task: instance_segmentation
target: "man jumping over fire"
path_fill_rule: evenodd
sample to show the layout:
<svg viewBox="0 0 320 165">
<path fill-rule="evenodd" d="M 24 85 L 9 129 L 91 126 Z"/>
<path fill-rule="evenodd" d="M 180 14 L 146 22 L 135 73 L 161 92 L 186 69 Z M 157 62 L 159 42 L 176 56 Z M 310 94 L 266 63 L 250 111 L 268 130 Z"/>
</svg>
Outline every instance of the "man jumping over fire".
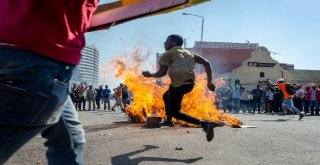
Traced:
<svg viewBox="0 0 320 165">
<path fill-rule="evenodd" d="M 164 100 L 167 119 L 164 121 L 163 125 L 174 126 L 172 119 L 172 117 L 192 124 L 199 125 L 203 128 L 206 134 L 207 141 L 209 142 L 213 139 L 214 135 L 214 131 L 215 123 L 208 121 L 203 121 L 199 119 L 193 117 L 181 112 L 181 102 L 184 95 L 192 91 L 195 83 L 195 76 L 194 69 L 196 63 L 201 64 L 205 67 L 206 72 L 208 81 L 207 86 L 211 91 L 215 91 L 215 86 L 212 82 L 212 75 L 211 66 L 209 62 L 204 58 L 193 53 L 181 47 L 183 43 L 183 37 L 174 34 L 167 37 L 167 39 L 164 43 L 164 47 L 166 51 L 160 58 L 159 63 L 160 67 L 158 71 L 152 74 L 148 71 L 142 72 L 143 76 L 148 77 L 155 77 L 157 78 L 165 76 L 168 72 L 171 82 L 169 89 L 163 95 L 163 100 Z"/>
</svg>

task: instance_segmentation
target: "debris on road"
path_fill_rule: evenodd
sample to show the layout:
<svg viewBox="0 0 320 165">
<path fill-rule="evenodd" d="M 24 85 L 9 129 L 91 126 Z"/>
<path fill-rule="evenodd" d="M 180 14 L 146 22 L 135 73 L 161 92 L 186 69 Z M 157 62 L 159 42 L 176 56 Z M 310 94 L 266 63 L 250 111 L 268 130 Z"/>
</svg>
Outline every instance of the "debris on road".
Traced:
<svg viewBox="0 0 320 165">
<path fill-rule="evenodd" d="M 183 148 L 179 146 L 178 146 L 174 149 L 177 150 L 183 150 Z"/>
</svg>

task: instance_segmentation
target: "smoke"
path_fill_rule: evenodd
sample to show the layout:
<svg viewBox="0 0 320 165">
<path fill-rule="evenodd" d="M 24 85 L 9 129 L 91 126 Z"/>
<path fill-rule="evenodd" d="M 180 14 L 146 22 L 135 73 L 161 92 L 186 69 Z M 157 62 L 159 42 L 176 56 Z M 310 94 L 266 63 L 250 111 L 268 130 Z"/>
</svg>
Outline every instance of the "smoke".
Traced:
<svg viewBox="0 0 320 165">
<path fill-rule="evenodd" d="M 152 63 L 150 59 L 152 57 L 153 53 L 151 50 L 143 51 L 139 48 L 134 48 L 132 52 L 122 52 L 117 55 L 105 64 L 100 67 L 101 75 L 102 82 L 109 84 L 113 84 L 115 82 L 123 82 L 126 75 L 129 74 L 135 74 L 140 75 L 142 70 L 145 69 L 151 69 L 155 68 L 155 63 Z"/>
</svg>

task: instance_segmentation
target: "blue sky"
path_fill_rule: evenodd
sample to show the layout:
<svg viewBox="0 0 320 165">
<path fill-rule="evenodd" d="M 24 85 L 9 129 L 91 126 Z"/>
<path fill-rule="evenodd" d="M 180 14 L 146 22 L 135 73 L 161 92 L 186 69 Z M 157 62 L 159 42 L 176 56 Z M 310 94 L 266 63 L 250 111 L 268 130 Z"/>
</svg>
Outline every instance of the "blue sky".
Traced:
<svg viewBox="0 0 320 165">
<path fill-rule="evenodd" d="M 150 51 L 154 54 L 164 52 L 163 43 L 167 36 L 174 33 L 179 34 L 186 38 L 188 47 L 192 47 L 195 41 L 200 41 L 201 31 L 201 18 L 182 15 L 183 12 L 204 16 L 205 17 L 203 41 L 222 42 L 244 42 L 259 43 L 260 46 L 265 46 L 269 51 L 279 53 L 271 56 L 281 63 L 289 63 L 294 64 L 296 69 L 301 69 L 320 70 L 320 51 L 319 47 L 320 43 L 320 12 L 319 8 L 320 4 L 320 0 L 213 0 L 197 6 L 162 15 L 143 18 L 112 27 L 112 29 L 95 32 L 91 32 L 86 35 L 87 41 L 87 45 L 93 43 L 100 49 L 100 65 L 106 64 L 111 58 L 125 51 L 129 52 L 138 47 L 145 51 Z M 149 61 L 154 62 L 153 57 Z"/>
</svg>

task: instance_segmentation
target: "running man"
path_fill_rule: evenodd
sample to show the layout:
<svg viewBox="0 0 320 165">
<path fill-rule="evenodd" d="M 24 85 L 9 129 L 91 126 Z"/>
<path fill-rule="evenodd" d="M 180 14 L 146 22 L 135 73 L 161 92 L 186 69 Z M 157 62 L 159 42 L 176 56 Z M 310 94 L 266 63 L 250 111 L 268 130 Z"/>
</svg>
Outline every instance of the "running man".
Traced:
<svg viewBox="0 0 320 165">
<path fill-rule="evenodd" d="M 152 74 L 148 71 L 142 72 L 143 76 L 148 77 L 153 77 L 157 78 L 165 76 L 168 72 L 171 82 L 169 89 L 164 93 L 163 98 L 165 105 L 166 114 L 167 118 L 163 124 L 165 125 L 174 126 L 172 119 L 172 117 L 192 124 L 199 125 L 203 128 L 206 134 L 207 140 L 209 142 L 213 139 L 214 135 L 214 131 L 215 123 L 207 121 L 203 121 L 188 115 L 181 112 L 181 102 L 184 95 L 192 91 L 195 83 L 195 76 L 194 69 L 196 63 L 204 65 L 206 72 L 208 81 L 207 86 L 211 91 L 215 91 L 215 86 L 212 82 L 212 75 L 211 66 L 209 62 L 204 58 L 193 53 L 181 47 L 183 43 L 183 39 L 181 36 L 173 34 L 168 37 L 164 44 L 164 47 L 166 51 L 160 58 L 159 62 L 160 66 L 159 70 L 155 73 Z"/>
</svg>

